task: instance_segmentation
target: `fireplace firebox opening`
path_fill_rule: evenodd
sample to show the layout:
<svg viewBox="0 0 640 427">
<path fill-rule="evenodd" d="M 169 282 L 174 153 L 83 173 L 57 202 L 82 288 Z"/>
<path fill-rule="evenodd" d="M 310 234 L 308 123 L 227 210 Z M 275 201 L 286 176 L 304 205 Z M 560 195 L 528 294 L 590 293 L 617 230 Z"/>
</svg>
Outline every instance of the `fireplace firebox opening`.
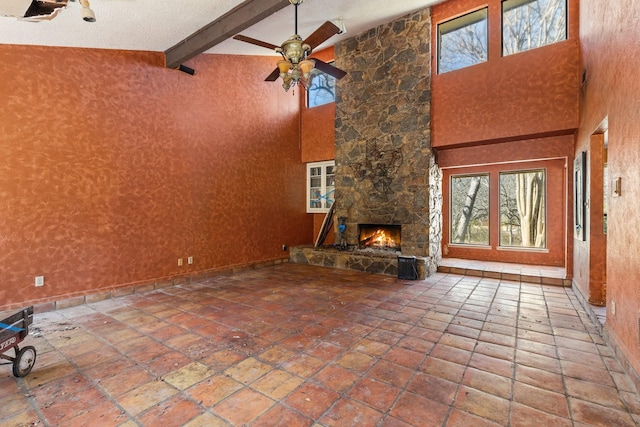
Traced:
<svg viewBox="0 0 640 427">
<path fill-rule="evenodd" d="M 397 251 L 401 251 L 401 225 L 385 224 L 359 224 L 359 248 L 364 250 L 368 248 L 382 250 Z"/>
</svg>

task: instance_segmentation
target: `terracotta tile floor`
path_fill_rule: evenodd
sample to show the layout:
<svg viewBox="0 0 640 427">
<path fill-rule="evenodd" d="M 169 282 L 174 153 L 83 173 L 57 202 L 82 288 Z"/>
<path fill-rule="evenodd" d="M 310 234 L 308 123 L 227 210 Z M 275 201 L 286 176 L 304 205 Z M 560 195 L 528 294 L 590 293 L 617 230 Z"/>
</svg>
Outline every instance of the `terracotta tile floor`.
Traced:
<svg viewBox="0 0 640 427">
<path fill-rule="evenodd" d="M 241 426 L 635 426 L 640 420 L 640 400 L 632 385 L 569 288 L 443 273 L 438 273 L 423 281 L 400 281 L 392 277 L 302 265 L 286 264 L 37 315 L 28 342 L 38 349 L 38 359 L 32 372 L 22 380 L 12 377 L 10 366 L 0 366 L 0 424 L 4 426 L 34 425 L 57 426 Z"/>
</svg>

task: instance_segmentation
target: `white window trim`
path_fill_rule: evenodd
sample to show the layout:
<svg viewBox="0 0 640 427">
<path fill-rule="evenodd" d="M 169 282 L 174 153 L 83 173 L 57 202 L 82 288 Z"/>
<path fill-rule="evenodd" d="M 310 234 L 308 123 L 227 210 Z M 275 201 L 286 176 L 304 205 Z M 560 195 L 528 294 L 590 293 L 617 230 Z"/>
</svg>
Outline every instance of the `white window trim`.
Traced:
<svg viewBox="0 0 640 427">
<path fill-rule="evenodd" d="M 335 166 L 335 159 L 330 161 L 307 163 L 306 197 L 306 209 L 307 213 L 325 213 L 329 211 L 331 205 L 327 205 L 327 199 L 334 201 L 333 189 L 330 194 L 327 194 L 326 183 L 326 170 L 328 166 Z M 311 207 L 312 198 L 311 197 L 311 169 L 321 167 L 321 186 L 320 193 L 322 207 L 317 208 Z"/>
</svg>

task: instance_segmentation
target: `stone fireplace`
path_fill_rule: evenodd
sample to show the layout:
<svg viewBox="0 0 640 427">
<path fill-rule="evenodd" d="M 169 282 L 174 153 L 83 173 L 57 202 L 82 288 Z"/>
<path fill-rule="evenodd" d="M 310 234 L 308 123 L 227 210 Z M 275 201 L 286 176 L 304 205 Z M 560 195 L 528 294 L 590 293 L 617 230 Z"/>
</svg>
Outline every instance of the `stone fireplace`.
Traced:
<svg viewBox="0 0 640 427">
<path fill-rule="evenodd" d="M 335 48 L 337 66 L 347 72 L 347 76 L 338 82 L 336 101 L 335 136 L 335 153 L 336 171 L 334 228 L 338 237 L 338 224 L 344 224 L 344 235 L 348 249 L 339 253 L 324 252 L 311 248 L 305 253 L 292 254 L 292 260 L 388 274 L 397 274 L 397 256 L 416 256 L 421 269 L 421 278 L 435 270 L 437 264 L 431 260 L 430 247 L 435 247 L 430 231 L 436 229 L 431 225 L 430 210 L 430 178 L 435 167 L 431 147 L 431 107 L 430 9 L 424 9 L 339 43 Z M 388 237 L 380 237 L 385 243 L 363 245 L 363 230 L 368 231 L 372 225 L 388 227 L 384 232 L 393 234 L 393 246 Z"/>
</svg>

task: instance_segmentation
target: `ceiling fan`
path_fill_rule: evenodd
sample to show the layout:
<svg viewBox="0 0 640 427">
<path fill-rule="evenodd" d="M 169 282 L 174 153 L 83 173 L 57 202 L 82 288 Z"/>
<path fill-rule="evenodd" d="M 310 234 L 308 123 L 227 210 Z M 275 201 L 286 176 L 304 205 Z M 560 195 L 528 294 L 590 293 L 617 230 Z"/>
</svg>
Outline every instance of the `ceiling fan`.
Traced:
<svg viewBox="0 0 640 427">
<path fill-rule="evenodd" d="M 289 0 L 295 7 L 295 34 L 279 46 L 242 35 L 235 35 L 234 39 L 274 50 L 284 58 L 278 62 L 277 67 L 264 81 L 274 81 L 281 77 L 283 81 L 283 87 L 287 92 L 292 85 L 302 85 L 306 88 L 310 87 L 313 76 L 311 71 L 315 68 L 338 79 L 344 78 L 346 72 L 318 59 L 312 59 L 308 58 L 313 49 L 334 35 L 340 33 L 340 29 L 330 21 L 326 21 L 308 37 L 304 41 L 298 33 L 298 6 L 305 0 Z"/>
</svg>

